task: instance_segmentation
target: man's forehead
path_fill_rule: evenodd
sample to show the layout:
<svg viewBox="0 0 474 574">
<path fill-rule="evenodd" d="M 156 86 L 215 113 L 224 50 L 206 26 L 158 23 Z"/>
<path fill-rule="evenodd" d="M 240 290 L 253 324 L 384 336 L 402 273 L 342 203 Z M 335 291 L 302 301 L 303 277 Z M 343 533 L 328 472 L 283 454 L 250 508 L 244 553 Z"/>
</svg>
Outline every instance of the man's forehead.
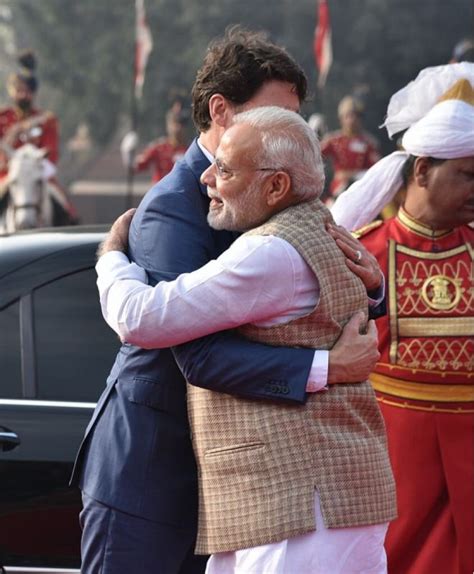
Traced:
<svg viewBox="0 0 474 574">
<path fill-rule="evenodd" d="M 222 137 L 216 153 L 216 157 L 229 154 L 236 155 L 246 151 L 250 148 L 256 152 L 259 141 L 259 132 L 252 126 L 246 123 L 240 123 L 230 126 L 225 132 Z"/>
</svg>

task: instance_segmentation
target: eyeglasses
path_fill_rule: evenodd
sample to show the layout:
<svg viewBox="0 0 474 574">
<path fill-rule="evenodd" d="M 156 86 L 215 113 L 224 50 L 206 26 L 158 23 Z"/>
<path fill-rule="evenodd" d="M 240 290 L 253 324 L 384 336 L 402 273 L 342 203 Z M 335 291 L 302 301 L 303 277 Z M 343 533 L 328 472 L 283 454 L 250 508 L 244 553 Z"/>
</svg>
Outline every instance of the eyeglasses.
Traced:
<svg viewBox="0 0 474 574">
<path fill-rule="evenodd" d="M 216 158 L 213 163 L 215 165 L 217 174 L 219 178 L 226 179 L 232 177 L 235 173 L 239 171 L 238 169 L 232 169 L 224 165 L 220 160 Z M 279 168 L 267 167 L 263 167 L 261 168 L 244 168 L 252 171 L 278 171 Z"/>
</svg>

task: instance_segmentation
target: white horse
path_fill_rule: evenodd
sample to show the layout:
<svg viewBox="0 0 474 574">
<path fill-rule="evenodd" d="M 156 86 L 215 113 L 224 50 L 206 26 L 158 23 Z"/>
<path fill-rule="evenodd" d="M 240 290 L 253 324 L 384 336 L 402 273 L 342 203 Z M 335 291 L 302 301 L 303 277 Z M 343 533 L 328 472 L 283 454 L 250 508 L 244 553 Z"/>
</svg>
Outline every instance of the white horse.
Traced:
<svg viewBox="0 0 474 574">
<path fill-rule="evenodd" d="M 49 163 L 45 158 L 46 150 L 38 148 L 29 143 L 11 152 L 8 173 L 3 184 L 7 189 L 8 197 L 6 210 L 0 222 L 0 232 L 8 233 L 23 229 L 27 229 L 51 226 L 53 221 L 53 215 L 52 194 L 57 195 L 48 180 L 54 173 L 46 167 Z"/>
</svg>

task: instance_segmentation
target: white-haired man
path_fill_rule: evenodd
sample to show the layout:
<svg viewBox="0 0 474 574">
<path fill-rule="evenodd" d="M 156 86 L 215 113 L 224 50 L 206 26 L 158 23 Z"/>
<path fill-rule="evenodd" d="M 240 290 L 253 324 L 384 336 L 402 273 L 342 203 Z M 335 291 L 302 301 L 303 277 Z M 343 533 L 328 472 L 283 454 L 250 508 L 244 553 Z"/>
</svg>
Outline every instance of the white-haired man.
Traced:
<svg viewBox="0 0 474 574">
<path fill-rule="evenodd" d="M 474 63 L 461 63 L 424 69 L 413 82 L 391 97 L 385 124 L 390 135 L 406 129 L 402 142 L 404 150 L 385 157 L 335 203 L 335 217 L 347 227 L 354 229 L 370 221 L 400 188 L 404 193 L 404 202 L 397 216 L 388 221 L 372 223 L 359 231 L 360 240 L 377 258 L 387 277 L 389 306 L 388 316 L 378 321 L 380 360 L 371 378 L 386 422 L 391 460 L 396 479 L 399 518 L 390 525 L 386 541 L 389 569 L 392 574 L 413 574 L 433 572 L 461 574 L 474 571 L 474 390 L 473 380 L 474 334 L 473 257 L 474 231 L 469 225 L 474 219 Z"/>
<path fill-rule="evenodd" d="M 236 328 L 250 339 L 277 346 L 288 345 L 330 349 L 351 317 L 359 311 L 367 317 L 367 295 L 362 281 L 348 268 L 344 256 L 325 228 L 333 220 L 319 199 L 325 179 L 318 141 L 312 129 L 296 113 L 273 107 L 262 107 L 236 115 L 232 126 L 226 131 L 217 150 L 214 163 L 201 175 L 211 199 L 208 221 L 213 228 L 246 232 L 225 253 L 199 270 L 151 287 L 144 284 L 146 274 L 119 252 L 102 257 L 98 265 L 102 309 L 107 321 L 124 339 L 142 347 L 168 347 L 217 330 Z M 269 402 L 251 401 L 188 386 L 189 414 L 199 471 L 200 503 L 197 553 L 212 553 L 207 572 L 319 573 L 357 571 L 380 573 L 387 571 L 383 542 L 388 521 L 395 516 L 394 484 L 387 455 L 383 425 L 370 383 L 336 384 L 300 408 L 277 406 Z M 101 252 L 124 246 L 127 227 L 119 223 Z M 344 250 L 356 260 L 358 252 L 347 244 Z"/>
</svg>

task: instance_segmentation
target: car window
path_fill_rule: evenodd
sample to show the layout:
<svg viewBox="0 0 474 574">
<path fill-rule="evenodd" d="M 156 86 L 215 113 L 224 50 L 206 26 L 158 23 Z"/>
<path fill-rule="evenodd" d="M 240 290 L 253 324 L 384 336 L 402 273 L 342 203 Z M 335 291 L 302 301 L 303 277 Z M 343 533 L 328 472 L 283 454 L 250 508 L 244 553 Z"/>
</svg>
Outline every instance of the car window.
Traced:
<svg viewBox="0 0 474 574">
<path fill-rule="evenodd" d="M 1 310 L 0 317 L 0 398 L 21 398 L 22 389 L 21 378 L 21 358 L 19 308 L 19 303 L 17 302 Z"/>
<path fill-rule="evenodd" d="M 96 285 L 96 275 L 93 268 L 66 276 L 35 290 L 33 296 L 38 398 L 45 400 L 96 401 L 104 388 L 105 381 L 119 346 L 118 339 L 102 318 Z"/>
</svg>

